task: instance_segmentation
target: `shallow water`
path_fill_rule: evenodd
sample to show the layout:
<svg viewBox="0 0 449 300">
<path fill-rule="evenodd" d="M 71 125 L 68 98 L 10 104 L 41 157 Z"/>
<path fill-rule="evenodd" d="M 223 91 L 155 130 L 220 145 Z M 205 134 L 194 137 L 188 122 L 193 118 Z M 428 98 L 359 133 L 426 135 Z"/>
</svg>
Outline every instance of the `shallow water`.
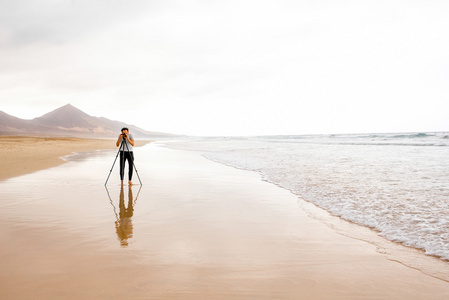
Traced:
<svg viewBox="0 0 449 300">
<path fill-rule="evenodd" d="M 215 138 L 187 141 L 170 147 L 202 151 L 209 159 L 239 168 L 260 172 L 264 179 L 289 190 L 335 215 L 350 221 L 376 229 L 387 239 L 424 250 L 428 254 L 449 260 L 449 133 L 418 133 L 413 134 L 340 135 L 322 136 L 276 136 L 245 138 Z"/>
<path fill-rule="evenodd" d="M 93 152 L 82 156 L 67 157 L 67 160 L 77 161 L 77 163 L 69 163 L 59 167 L 43 170 L 30 174 L 10 179 L 0 183 L 1 207 L 0 218 L 16 225 L 50 227 L 58 227 L 75 234 L 79 233 L 86 237 L 86 243 L 90 242 L 100 244 L 106 247 L 114 247 L 117 243 L 114 230 L 114 208 L 108 199 L 106 190 L 98 180 L 100 178 L 106 179 L 107 161 L 103 160 L 104 152 Z M 111 194 L 116 206 L 118 206 L 120 188 L 116 183 L 111 189 Z"/>
<path fill-rule="evenodd" d="M 198 259 L 202 259 L 194 251 L 202 251 L 201 247 L 193 246 L 191 236 L 181 234 L 187 229 L 195 236 L 207 231 L 204 225 L 212 226 L 208 230 L 216 226 L 223 229 L 228 225 L 229 217 L 235 221 L 235 226 L 239 226 L 239 222 L 262 222 L 266 217 L 254 214 L 252 209 L 244 209 L 246 205 L 262 206 L 264 200 L 248 198 L 245 202 L 237 200 L 251 192 L 245 183 L 247 174 L 206 160 L 195 153 L 190 155 L 183 151 L 171 150 L 153 145 L 135 149 L 136 168 L 144 185 L 140 186 L 135 172 L 133 178 L 134 186 L 121 189 L 117 163 L 114 167 L 106 189 L 104 185 L 115 158 L 115 152 L 107 151 L 98 151 L 74 155 L 65 158 L 69 163 L 56 167 L 9 179 L 0 183 L 0 220 L 12 226 L 18 226 L 25 229 L 34 227 L 68 233 L 78 240 L 74 244 L 90 244 L 105 251 L 125 250 L 139 253 L 135 258 L 144 261 L 149 256 L 158 255 L 158 261 L 173 261 L 173 257 L 179 260 L 183 254 L 186 260 L 193 259 L 185 254 L 187 245 L 191 248 L 188 252 Z M 295 203 L 286 204 L 268 199 L 272 205 L 288 212 Z M 197 239 L 206 248 L 212 237 L 204 240 Z M 205 199 L 203 198 L 215 193 L 217 198 Z M 221 201 L 224 196 L 234 198 L 225 202 Z M 237 212 L 234 205 L 242 206 L 242 211 Z M 266 207 L 262 211 L 271 214 L 270 208 Z M 210 179 L 218 172 L 219 178 Z M 163 252 L 156 249 L 174 249 Z M 258 178 L 257 174 L 251 173 L 251 177 Z M 262 228 L 271 224 L 261 224 Z M 165 232 L 166 236 L 160 235 Z"/>
</svg>

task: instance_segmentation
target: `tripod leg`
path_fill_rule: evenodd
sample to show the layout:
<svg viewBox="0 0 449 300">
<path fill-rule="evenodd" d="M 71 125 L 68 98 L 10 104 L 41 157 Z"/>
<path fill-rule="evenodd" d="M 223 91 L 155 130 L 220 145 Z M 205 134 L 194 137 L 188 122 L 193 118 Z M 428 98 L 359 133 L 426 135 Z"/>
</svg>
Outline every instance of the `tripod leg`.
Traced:
<svg viewBox="0 0 449 300">
<path fill-rule="evenodd" d="M 142 183 L 139 175 L 134 163 L 134 159 L 133 155 L 128 156 L 130 157 L 131 161 L 131 167 L 134 168 L 135 171 L 140 183 L 141 186 L 142 184 Z"/>
<path fill-rule="evenodd" d="M 118 151 L 113 164 L 111 168 L 110 172 L 105 183 L 105 187 L 106 186 L 108 181 L 113 169 L 116 162 L 118 156 L 120 152 L 120 148 L 119 147 L 119 151 Z"/>
<path fill-rule="evenodd" d="M 134 163 L 133 158 L 132 160 L 132 164 L 136 173 L 137 177 L 138 177 L 140 184 L 142 187 L 142 183 L 139 175 Z"/>
</svg>

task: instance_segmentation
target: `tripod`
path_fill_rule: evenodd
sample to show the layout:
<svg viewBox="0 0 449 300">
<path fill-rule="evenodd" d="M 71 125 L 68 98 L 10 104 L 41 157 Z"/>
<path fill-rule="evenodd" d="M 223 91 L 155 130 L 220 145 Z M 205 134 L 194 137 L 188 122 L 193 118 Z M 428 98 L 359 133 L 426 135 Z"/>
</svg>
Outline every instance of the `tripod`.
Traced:
<svg viewBox="0 0 449 300">
<path fill-rule="evenodd" d="M 125 151 L 125 145 L 129 153 L 129 148 L 126 142 L 124 137 L 122 135 L 122 138 L 120 146 L 109 174 L 105 183 L 105 187 L 106 186 L 113 169 L 116 162 L 118 155 L 119 157 L 120 151 Z M 139 180 L 140 184 L 141 186 L 142 184 L 140 177 L 134 163 L 134 160 L 132 156 L 130 156 L 131 160 L 131 164 L 135 171 Z M 124 154 L 123 156 L 123 160 L 122 162 L 124 168 Z M 122 147 L 123 145 L 123 149 Z"/>
</svg>

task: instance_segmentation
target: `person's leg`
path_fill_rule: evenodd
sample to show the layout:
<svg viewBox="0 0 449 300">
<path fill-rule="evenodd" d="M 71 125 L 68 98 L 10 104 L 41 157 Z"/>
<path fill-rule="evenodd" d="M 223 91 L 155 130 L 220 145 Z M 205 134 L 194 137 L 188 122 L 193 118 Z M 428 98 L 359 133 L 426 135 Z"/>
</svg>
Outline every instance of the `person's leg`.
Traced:
<svg viewBox="0 0 449 300">
<path fill-rule="evenodd" d="M 132 181 L 133 172 L 134 166 L 133 167 L 134 159 L 133 152 L 131 151 L 132 152 L 128 152 L 128 159 L 129 169 L 128 171 L 129 185 L 131 185 L 133 184 Z"/>
<path fill-rule="evenodd" d="M 123 186 L 124 174 L 125 162 L 125 158 L 124 151 L 120 151 L 120 177 L 121 183 Z"/>
</svg>

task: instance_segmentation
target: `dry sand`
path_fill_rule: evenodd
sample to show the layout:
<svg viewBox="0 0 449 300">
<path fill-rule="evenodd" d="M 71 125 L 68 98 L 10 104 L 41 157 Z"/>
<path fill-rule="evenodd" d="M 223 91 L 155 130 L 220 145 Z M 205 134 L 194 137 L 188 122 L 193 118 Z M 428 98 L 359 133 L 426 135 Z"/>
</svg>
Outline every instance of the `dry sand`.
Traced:
<svg viewBox="0 0 449 300">
<path fill-rule="evenodd" d="M 148 162 L 151 168 L 143 172 L 147 178 L 152 178 L 151 183 L 142 188 L 152 197 L 145 201 L 141 199 L 135 210 L 134 223 L 139 220 L 136 213 L 150 206 L 149 213 L 138 217 L 146 223 L 145 232 L 135 232 L 135 249 L 122 249 L 110 251 L 86 242 L 81 233 L 73 233 L 56 226 L 48 227 L 30 224 L 14 224 L 10 220 L 0 217 L 0 235 L 2 239 L 0 270 L 0 298 L 5 299 L 449 299 L 449 283 L 389 259 L 372 244 L 339 234 L 318 220 L 310 217 L 298 204 L 297 197 L 287 191 L 260 180 L 259 174 L 235 169 L 211 162 L 193 152 L 158 149 L 154 147 Z M 67 144 L 66 152 L 75 151 L 69 144 L 78 145 L 76 150 L 99 148 L 110 144 L 108 140 L 103 142 L 63 139 Z M 31 153 L 27 161 L 32 161 L 35 150 L 26 151 L 28 143 L 22 143 L 22 153 Z M 17 160 L 20 167 L 26 160 Z M 59 145 L 59 139 L 49 146 Z M 48 157 L 49 166 L 55 160 Z"/>
<path fill-rule="evenodd" d="M 59 138 L 53 137 L 31 137 L 9 136 L 0 136 L 0 169 L 0 181 L 9 178 L 14 177 L 63 164 L 65 162 L 61 157 L 77 152 L 84 151 L 91 151 L 101 149 L 117 149 L 115 144 L 116 140 L 110 139 L 92 139 L 63 137 Z M 149 142 L 136 140 L 136 146 L 142 146 Z"/>
</svg>

